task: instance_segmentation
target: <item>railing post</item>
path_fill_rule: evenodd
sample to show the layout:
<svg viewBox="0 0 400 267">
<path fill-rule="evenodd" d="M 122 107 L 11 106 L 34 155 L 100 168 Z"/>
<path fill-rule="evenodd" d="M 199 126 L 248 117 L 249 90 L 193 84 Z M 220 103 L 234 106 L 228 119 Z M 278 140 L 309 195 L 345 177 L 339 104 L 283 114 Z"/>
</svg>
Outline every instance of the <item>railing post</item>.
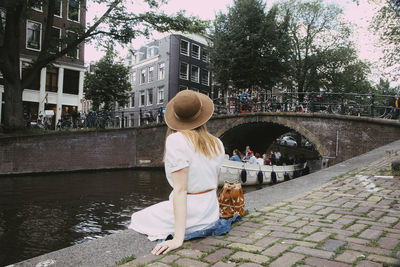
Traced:
<svg viewBox="0 0 400 267">
<path fill-rule="evenodd" d="M 287 109 L 287 92 L 284 92 L 283 97 L 284 111 L 285 112 L 289 111 Z"/>
<path fill-rule="evenodd" d="M 375 94 L 372 94 L 371 97 L 370 112 L 370 117 L 374 117 L 374 106 L 375 98 Z"/>
<path fill-rule="evenodd" d="M 315 97 L 314 92 L 311 92 L 311 101 L 310 106 L 312 114 L 313 113 L 315 112 Z"/>
</svg>

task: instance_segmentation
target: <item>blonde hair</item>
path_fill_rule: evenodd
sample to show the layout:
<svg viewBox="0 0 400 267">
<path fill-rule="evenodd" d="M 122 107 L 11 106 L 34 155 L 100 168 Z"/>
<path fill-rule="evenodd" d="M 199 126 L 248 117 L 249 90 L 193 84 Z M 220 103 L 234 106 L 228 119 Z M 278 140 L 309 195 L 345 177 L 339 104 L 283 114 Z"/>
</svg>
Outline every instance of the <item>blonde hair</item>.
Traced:
<svg viewBox="0 0 400 267">
<path fill-rule="evenodd" d="M 218 155 L 218 154 L 222 149 L 221 145 L 217 138 L 209 133 L 205 124 L 203 124 L 197 128 L 190 130 L 184 130 L 180 131 L 186 140 L 190 141 L 194 146 L 195 152 L 199 152 L 204 155 L 208 158 L 212 158 Z M 168 128 L 166 136 L 167 138 L 171 134 L 177 131 Z"/>
</svg>

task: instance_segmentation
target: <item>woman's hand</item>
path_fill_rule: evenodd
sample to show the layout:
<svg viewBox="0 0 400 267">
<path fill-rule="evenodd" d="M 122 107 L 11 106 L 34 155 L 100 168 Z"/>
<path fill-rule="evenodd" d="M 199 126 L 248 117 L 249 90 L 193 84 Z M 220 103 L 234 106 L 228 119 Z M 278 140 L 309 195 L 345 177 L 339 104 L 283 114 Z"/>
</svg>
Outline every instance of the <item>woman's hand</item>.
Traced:
<svg viewBox="0 0 400 267">
<path fill-rule="evenodd" d="M 181 241 L 176 240 L 172 239 L 173 240 L 168 240 L 158 244 L 155 247 L 152 251 L 151 253 L 154 255 L 166 254 L 166 253 L 170 251 L 178 248 L 182 246 L 183 242 Z"/>
</svg>

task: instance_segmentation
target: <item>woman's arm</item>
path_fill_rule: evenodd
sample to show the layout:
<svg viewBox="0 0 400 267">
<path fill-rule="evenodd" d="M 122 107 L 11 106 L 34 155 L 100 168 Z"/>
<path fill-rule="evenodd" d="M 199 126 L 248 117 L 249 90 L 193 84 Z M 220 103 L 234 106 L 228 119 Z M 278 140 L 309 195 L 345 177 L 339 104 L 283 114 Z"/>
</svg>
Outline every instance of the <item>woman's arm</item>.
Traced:
<svg viewBox="0 0 400 267">
<path fill-rule="evenodd" d="M 179 248 L 183 244 L 186 226 L 187 204 L 187 185 L 188 171 L 188 167 L 182 169 L 172 173 L 172 178 L 174 187 L 173 192 L 173 203 L 175 223 L 174 238 L 171 240 L 166 241 L 159 244 L 153 249 L 152 254 L 155 255 L 165 254 L 170 251 Z"/>
</svg>

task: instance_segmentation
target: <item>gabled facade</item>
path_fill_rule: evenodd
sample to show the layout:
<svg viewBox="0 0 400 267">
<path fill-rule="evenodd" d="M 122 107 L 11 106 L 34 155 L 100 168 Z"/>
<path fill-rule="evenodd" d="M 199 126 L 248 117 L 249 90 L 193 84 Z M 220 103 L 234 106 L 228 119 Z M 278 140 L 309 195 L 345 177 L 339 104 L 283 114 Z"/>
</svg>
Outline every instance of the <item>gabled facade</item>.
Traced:
<svg viewBox="0 0 400 267">
<path fill-rule="evenodd" d="M 130 67 L 130 81 L 132 88 L 129 103 L 126 107 L 121 107 L 116 111 L 119 115 L 121 127 L 129 127 L 142 125 L 154 121 L 161 121 L 163 118 L 163 110 L 170 99 L 172 99 L 179 91 L 188 89 L 193 90 L 209 95 L 211 91 L 211 74 L 208 67 L 209 59 L 206 51 L 208 44 L 206 38 L 200 35 L 172 34 L 161 39 L 152 42 L 136 50 L 131 49 L 125 60 L 125 64 Z"/>
</svg>

